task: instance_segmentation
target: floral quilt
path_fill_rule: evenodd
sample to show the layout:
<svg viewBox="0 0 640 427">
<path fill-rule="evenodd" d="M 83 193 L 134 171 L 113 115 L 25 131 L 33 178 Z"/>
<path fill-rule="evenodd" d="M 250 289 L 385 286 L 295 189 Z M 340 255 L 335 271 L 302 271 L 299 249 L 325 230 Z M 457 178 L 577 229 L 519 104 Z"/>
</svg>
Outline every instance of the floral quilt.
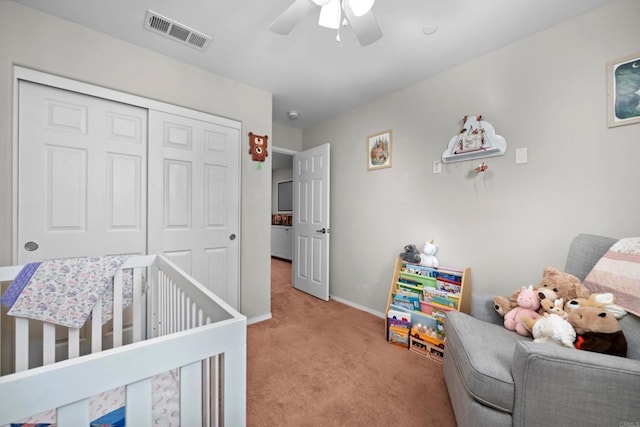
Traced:
<svg viewBox="0 0 640 427">
<path fill-rule="evenodd" d="M 128 256 L 109 256 L 107 257 L 86 257 L 46 260 L 41 263 L 13 304 L 8 314 L 14 316 L 30 318 L 74 328 L 82 327 L 102 296 L 102 319 L 104 323 L 112 318 L 113 306 L 113 276 Z M 131 302 L 133 290 L 132 270 L 124 270 L 123 275 L 123 306 L 127 305 Z"/>
</svg>

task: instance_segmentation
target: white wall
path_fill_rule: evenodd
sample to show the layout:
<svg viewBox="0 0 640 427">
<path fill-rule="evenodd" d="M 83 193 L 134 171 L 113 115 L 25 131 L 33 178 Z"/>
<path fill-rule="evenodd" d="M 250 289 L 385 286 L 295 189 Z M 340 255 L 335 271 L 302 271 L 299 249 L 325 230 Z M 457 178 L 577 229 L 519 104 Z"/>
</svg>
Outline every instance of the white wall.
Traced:
<svg viewBox="0 0 640 427">
<path fill-rule="evenodd" d="M 242 183 L 241 249 L 241 311 L 250 318 L 270 315 L 270 215 L 271 203 L 270 158 L 263 169 L 257 169 L 248 154 L 248 132 L 270 135 L 272 130 L 272 98 L 271 94 L 216 75 L 111 37 L 45 14 L 12 2 L 2 1 L 0 5 L 0 126 L 0 265 L 11 265 L 13 260 L 12 246 L 12 195 L 13 181 L 12 157 L 13 83 L 12 68 L 15 64 L 121 91 L 134 94 L 241 121 L 243 134 L 241 155 Z"/>
<path fill-rule="evenodd" d="M 605 62 L 640 51 L 640 1 L 622 0 L 517 42 L 336 117 L 303 133 L 304 149 L 330 141 L 332 145 L 331 229 L 332 227 L 330 294 L 379 311 L 384 311 L 395 259 L 406 243 L 422 244 L 432 238 L 440 245 L 438 256 L 442 266 L 471 266 L 474 291 L 507 295 L 522 285 L 537 284 L 546 265 L 563 268 L 570 239 L 578 233 L 585 232 L 619 237 L 640 235 L 640 166 L 640 124 L 607 128 Z M 489 170 L 479 175 L 472 171 L 479 161 L 444 165 L 441 174 L 432 174 L 432 162 L 440 158 L 450 138 L 459 131 L 464 114 L 482 114 L 509 143 L 506 155 L 486 160 Z M 393 168 L 367 172 L 365 152 L 366 135 L 387 129 L 393 129 Z M 528 164 L 515 165 L 515 148 L 528 148 Z"/>
</svg>

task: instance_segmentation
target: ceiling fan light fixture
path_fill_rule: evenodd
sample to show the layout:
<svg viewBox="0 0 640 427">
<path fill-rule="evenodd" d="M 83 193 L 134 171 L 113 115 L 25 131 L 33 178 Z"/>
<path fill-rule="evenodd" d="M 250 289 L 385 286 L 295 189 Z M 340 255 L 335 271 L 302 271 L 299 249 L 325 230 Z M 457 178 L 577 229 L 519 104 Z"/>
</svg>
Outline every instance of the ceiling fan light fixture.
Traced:
<svg viewBox="0 0 640 427">
<path fill-rule="evenodd" d="M 320 13 L 318 24 L 323 27 L 333 29 L 339 29 L 341 22 L 341 9 L 340 0 L 330 0 L 326 5 L 322 6 Z"/>
<path fill-rule="evenodd" d="M 372 8 L 376 0 L 345 0 L 347 7 L 349 7 L 355 16 L 359 17 L 364 15 L 369 12 Z"/>
</svg>

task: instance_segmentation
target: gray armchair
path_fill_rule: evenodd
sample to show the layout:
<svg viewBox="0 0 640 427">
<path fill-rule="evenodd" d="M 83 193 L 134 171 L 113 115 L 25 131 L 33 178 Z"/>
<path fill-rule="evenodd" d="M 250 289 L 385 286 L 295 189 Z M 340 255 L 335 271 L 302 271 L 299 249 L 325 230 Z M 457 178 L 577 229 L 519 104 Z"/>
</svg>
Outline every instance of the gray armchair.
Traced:
<svg viewBox="0 0 640 427">
<path fill-rule="evenodd" d="M 537 343 L 504 328 L 502 321 L 493 308 L 492 296 L 473 294 L 471 315 L 457 312 L 448 313 L 445 325 L 447 340 L 444 361 L 444 376 L 458 426 L 623 426 L 640 426 L 640 319 L 630 313 L 619 320 L 627 340 L 629 354 L 625 358 Z M 583 280 L 600 258 L 617 239 L 581 234 L 573 239 L 564 270 Z"/>
</svg>

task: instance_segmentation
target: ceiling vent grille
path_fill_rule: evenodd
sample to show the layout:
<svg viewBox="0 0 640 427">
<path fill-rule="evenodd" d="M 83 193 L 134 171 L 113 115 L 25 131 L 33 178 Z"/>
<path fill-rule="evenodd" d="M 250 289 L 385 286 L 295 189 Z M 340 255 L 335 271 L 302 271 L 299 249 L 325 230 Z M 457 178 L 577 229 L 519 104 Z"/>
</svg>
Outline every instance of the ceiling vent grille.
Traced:
<svg viewBox="0 0 640 427">
<path fill-rule="evenodd" d="M 145 28 L 164 35 L 168 37 L 186 44 L 198 49 L 203 50 L 208 46 L 212 39 L 212 37 L 196 31 L 181 24 L 156 13 L 148 9 L 146 16 L 145 23 Z"/>
</svg>

